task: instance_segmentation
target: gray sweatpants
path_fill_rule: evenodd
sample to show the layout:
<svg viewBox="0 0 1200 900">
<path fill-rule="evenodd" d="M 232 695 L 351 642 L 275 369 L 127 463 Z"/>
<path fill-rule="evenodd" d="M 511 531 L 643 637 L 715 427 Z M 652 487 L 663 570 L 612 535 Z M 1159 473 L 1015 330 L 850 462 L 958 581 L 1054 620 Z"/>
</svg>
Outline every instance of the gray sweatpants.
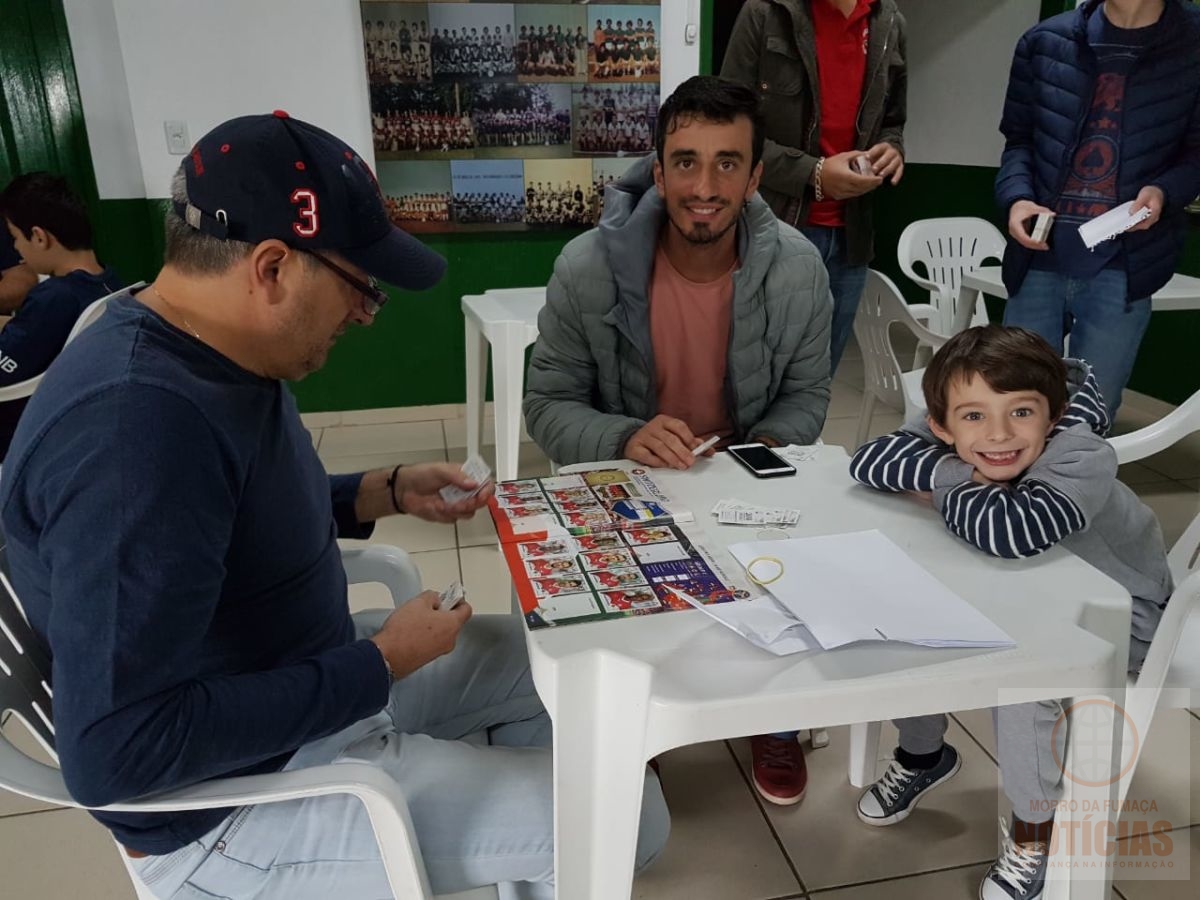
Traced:
<svg viewBox="0 0 1200 900">
<path fill-rule="evenodd" d="M 996 707 L 992 710 L 997 742 L 997 754 L 1004 792 L 1016 817 L 1032 825 L 1053 819 L 1056 805 L 1062 794 L 1062 773 L 1068 728 L 1066 719 L 1054 730 L 1063 713 L 1061 701 L 1052 700 Z M 892 720 L 900 732 L 899 744 L 907 753 L 922 754 L 937 752 L 943 746 L 948 720 L 944 714 Z M 1129 657 L 1129 671 L 1135 674 L 1140 671 L 1150 644 L 1131 635 Z"/>
</svg>

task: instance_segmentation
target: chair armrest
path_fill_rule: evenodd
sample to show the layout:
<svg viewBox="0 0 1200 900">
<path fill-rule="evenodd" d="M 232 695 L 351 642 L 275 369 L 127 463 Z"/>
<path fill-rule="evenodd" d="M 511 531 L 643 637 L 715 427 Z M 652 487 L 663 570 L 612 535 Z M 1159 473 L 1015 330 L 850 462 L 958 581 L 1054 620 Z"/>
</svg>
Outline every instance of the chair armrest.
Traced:
<svg viewBox="0 0 1200 900">
<path fill-rule="evenodd" d="M 937 309 L 930 303 L 919 303 L 915 304 L 908 304 L 908 309 L 913 318 L 919 321 L 927 323 L 933 316 L 937 315 Z"/>
<path fill-rule="evenodd" d="M 40 374 L 33 377 L 11 385 L 0 387 L 0 403 L 25 398 L 31 396 L 39 384 L 43 376 Z"/>
<path fill-rule="evenodd" d="M 364 764 L 344 763 L 269 774 L 217 779 L 135 800 L 91 809 L 99 811 L 149 813 L 235 807 L 330 795 L 351 794 L 363 802 L 378 841 L 382 859 L 395 897 L 430 897 L 430 890 L 406 799 L 398 784 L 381 769 Z M 86 810 L 68 795 L 59 770 L 28 758 L 0 735 L 0 785 L 39 800 Z"/>
<path fill-rule="evenodd" d="M 918 339 L 919 343 L 925 344 L 931 347 L 935 350 L 939 348 L 949 340 L 949 336 L 938 334 L 923 326 L 914 320 L 906 320 L 900 319 L 899 321 Z"/>
<path fill-rule="evenodd" d="M 408 553 L 396 547 L 384 545 L 375 545 L 362 549 L 342 549 L 342 559 L 349 584 L 379 583 L 387 587 L 392 596 L 394 606 L 398 607 L 420 593 L 422 589 L 421 577 L 418 569 Z"/>
<path fill-rule="evenodd" d="M 1110 443 L 1116 452 L 1119 463 L 1124 464 L 1153 455 L 1169 447 L 1190 433 L 1200 430 L 1200 392 L 1197 392 L 1181 405 L 1163 418 L 1147 426 L 1127 434 L 1109 438 Z"/>
</svg>

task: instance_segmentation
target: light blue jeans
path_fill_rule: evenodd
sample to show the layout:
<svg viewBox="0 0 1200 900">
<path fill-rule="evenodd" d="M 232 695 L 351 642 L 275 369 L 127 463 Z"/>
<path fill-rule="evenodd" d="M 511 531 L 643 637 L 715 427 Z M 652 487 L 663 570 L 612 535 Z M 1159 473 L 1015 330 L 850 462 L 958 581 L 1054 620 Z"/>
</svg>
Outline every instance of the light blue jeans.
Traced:
<svg viewBox="0 0 1200 900">
<path fill-rule="evenodd" d="M 1064 349 L 1064 338 L 1069 334 L 1069 356 L 1086 360 L 1091 365 L 1111 420 L 1115 421 L 1122 394 L 1132 372 L 1140 344 L 1150 320 L 1151 304 L 1148 299 L 1127 300 L 1127 275 L 1119 269 L 1106 268 L 1092 278 L 1084 279 L 1069 278 L 1050 271 L 1030 270 L 1020 288 L 1006 303 L 1003 321 L 1005 326 L 1018 326 L 1038 333 L 1060 354 Z"/>
<path fill-rule="evenodd" d="M 845 262 L 846 245 L 844 228 L 817 226 L 805 226 L 799 230 L 815 245 L 828 271 L 830 288 L 834 303 L 831 331 L 830 354 L 830 376 L 835 373 L 852 331 L 855 316 L 865 284 L 868 268 L 864 266 L 850 266 Z"/>
<path fill-rule="evenodd" d="M 502 898 L 553 898 L 553 805 L 551 723 L 532 686 L 521 618 L 483 615 L 473 618 L 460 635 L 456 649 L 395 684 L 387 710 L 300 748 L 287 766 L 288 770 L 341 761 L 382 766 L 404 789 L 431 885 L 437 895 L 498 883 Z M 362 805 L 353 796 L 337 795 L 240 808 L 204 837 L 171 854 L 132 861 L 141 879 L 161 900 L 384 900 L 391 897 L 372 828 Z M 647 773 L 636 858 L 639 869 L 653 860 L 665 844 L 670 822 L 657 777 Z M 390 610 L 355 615 L 360 637 L 375 633 Z M 482 732 L 488 743 L 481 745 L 459 739 Z"/>
</svg>

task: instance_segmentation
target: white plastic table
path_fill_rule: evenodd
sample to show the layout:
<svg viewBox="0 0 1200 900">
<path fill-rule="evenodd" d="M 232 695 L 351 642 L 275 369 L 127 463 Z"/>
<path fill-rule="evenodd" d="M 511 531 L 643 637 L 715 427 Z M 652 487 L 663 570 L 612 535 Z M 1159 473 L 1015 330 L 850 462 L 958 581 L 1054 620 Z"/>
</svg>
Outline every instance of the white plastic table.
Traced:
<svg viewBox="0 0 1200 900">
<path fill-rule="evenodd" d="M 488 343 L 491 347 L 494 400 L 497 479 L 510 480 L 517 478 L 524 375 L 525 349 L 538 338 L 537 317 L 545 302 L 545 287 L 491 290 L 482 295 L 463 296 L 461 305 L 465 320 L 467 435 L 468 456 L 479 452 L 483 425 Z"/>
<path fill-rule="evenodd" d="M 972 272 L 963 272 L 959 304 L 955 314 L 954 333 L 964 330 L 971 323 L 971 317 L 981 294 L 1008 299 L 1008 293 L 1002 281 L 1000 266 L 983 266 Z M 1151 297 L 1152 311 L 1200 310 L 1200 278 L 1179 274 L 1175 274 L 1165 286 Z"/>
<path fill-rule="evenodd" d="M 851 482 L 845 450 L 827 445 L 793 477 L 757 481 L 722 453 L 687 472 L 659 472 L 665 490 L 692 511 L 713 550 L 756 537 L 756 531 L 717 525 L 707 511 L 722 496 L 804 509 L 795 537 L 879 529 L 939 579 L 1005 629 L 1019 644 L 1008 650 L 929 649 L 897 644 L 862 645 L 779 658 L 760 650 L 696 610 L 542 629 L 527 633 L 534 683 L 554 723 L 556 879 L 559 900 L 611 900 L 630 896 L 644 768 L 648 759 L 670 748 L 724 738 L 994 706 L 1003 695 L 1005 702 L 1083 696 L 1123 702 L 1131 600 L 1120 586 L 1060 547 L 1029 560 L 1007 561 L 988 557 L 950 534 L 937 515 L 907 496 L 879 493 Z M 1110 889 L 1101 876 L 1067 885 L 1063 874 L 1048 895 L 1107 899 Z M 1074 798 L 1095 800 L 1094 821 L 1112 814 L 1115 786 L 1074 787 Z M 1086 745 L 1090 759 L 1119 760 L 1120 735 L 1103 730 Z"/>
</svg>

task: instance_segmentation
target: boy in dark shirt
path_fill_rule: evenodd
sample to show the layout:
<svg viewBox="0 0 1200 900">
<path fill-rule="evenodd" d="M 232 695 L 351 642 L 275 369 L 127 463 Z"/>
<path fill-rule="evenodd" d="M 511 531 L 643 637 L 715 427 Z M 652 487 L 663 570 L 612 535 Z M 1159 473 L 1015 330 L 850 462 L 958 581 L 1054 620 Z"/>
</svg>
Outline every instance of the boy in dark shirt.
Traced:
<svg viewBox="0 0 1200 900">
<path fill-rule="evenodd" d="M 111 270 L 100 265 L 92 248 L 92 233 L 85 206 L 63 178 L 44 172 L 32 172 L 16 177 L 0 195 L 0 212 L 16 253 L 33 272 L 50 277 L 32 288 L 11 320 L 0 331 L 0 388 L 28 380 L 44 372 L 61 351 L 78 317 L 91 303 L 125 286 Z M 28 398 L 0 404 L 0 460 L 6 454 L 17 422 Z"/>
<path fill-rule="evenodd" d="M 12 239 L 6 229 L 0 229 L 0 315 L 9 315 L 19 307 L 30 289 L 37 284 L 37 277 L 16 252 Z"/>
</svg>

